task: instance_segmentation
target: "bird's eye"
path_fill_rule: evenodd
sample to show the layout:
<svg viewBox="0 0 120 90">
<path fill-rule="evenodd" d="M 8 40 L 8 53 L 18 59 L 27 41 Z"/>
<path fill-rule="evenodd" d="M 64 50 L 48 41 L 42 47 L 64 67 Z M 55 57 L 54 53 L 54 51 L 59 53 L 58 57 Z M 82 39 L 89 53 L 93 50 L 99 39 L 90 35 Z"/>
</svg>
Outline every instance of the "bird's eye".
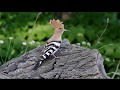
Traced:
<svg viewBox="0 0 120 90">
<path fill-rule="evenodd" d="M 61 29 L 63 28 L 58 28 Z"/>
</svg>

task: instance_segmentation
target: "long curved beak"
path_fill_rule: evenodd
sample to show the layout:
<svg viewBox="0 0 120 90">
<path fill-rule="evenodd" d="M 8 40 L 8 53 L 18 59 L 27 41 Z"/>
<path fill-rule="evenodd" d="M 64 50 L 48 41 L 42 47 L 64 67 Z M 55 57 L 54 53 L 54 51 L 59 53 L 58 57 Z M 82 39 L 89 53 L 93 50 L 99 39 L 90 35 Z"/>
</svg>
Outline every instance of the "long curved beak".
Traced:
<svg viewBox="0 0 120 90">
<path fill-rule="evenodd" d="M 68 30 L 64 29 L 64 31 L 70 32 L 72 31 Z"/>
</svg>

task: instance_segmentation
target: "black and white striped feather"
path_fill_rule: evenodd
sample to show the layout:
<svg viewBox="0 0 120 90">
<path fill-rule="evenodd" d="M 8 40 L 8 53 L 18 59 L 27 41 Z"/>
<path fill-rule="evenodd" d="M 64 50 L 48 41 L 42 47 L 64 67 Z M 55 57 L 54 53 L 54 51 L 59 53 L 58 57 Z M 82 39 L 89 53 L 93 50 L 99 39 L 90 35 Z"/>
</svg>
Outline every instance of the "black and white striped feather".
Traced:
<svg viewBox="0 0 120 90">
<path fill-rule="evenodd" d="M 50 56 L 55 54 L 59 49 L 60 47 L 61 41 L 52 41 L 50 42 L 45 45 L 45 49 L 46 49 L 44 52 L 44 53 L 41 57 L 37 62 L 37 63 L 33 69 L 34 70 L 35 70 L 41 65 L 43 61 L 47 60 Z"/>
</svg>

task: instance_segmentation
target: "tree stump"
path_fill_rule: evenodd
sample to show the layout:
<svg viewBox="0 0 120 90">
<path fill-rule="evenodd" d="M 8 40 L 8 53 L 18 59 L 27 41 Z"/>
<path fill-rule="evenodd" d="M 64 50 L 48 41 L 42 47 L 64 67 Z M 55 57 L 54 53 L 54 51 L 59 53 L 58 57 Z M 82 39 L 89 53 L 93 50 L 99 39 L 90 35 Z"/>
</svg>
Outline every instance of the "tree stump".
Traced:
<svg viewBox="0 0 120 90">
<path fill-rule="evenodd" d="M 55 58 L 51 57 L 47 60 L 36 70 L 32 70 L 38 60 L 43 53 L 44 49 L 44 45 L 34 49 L 24 54 L 17 58 L 15 58 L 6 63 L 1 66 L 0 67 L 0 79 L 109 79 L 105 71 L 103 63 L 103 59 L 100 53 L 96 50 L 91 50 L 91 49 L 80 46 L 81 45 L 70 44 L 68 40 L 64 39 L 62 42 L 60 49 L 54 54 L 59 58 L 53 59 Z"/>
</svg>

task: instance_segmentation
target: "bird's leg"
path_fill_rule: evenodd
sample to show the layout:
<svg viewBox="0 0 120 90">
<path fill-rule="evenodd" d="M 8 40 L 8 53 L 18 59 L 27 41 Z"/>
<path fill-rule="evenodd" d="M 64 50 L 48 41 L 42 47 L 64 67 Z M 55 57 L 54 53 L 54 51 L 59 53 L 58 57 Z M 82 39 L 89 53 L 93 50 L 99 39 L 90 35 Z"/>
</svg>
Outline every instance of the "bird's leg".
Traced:
<svg viewBox="0 0 120 90">
<path fill-rule="evenodd" d="M 54 59 L 59 59 L 59 57 L 58 57 L 53 54 Z"/>
</svg>

